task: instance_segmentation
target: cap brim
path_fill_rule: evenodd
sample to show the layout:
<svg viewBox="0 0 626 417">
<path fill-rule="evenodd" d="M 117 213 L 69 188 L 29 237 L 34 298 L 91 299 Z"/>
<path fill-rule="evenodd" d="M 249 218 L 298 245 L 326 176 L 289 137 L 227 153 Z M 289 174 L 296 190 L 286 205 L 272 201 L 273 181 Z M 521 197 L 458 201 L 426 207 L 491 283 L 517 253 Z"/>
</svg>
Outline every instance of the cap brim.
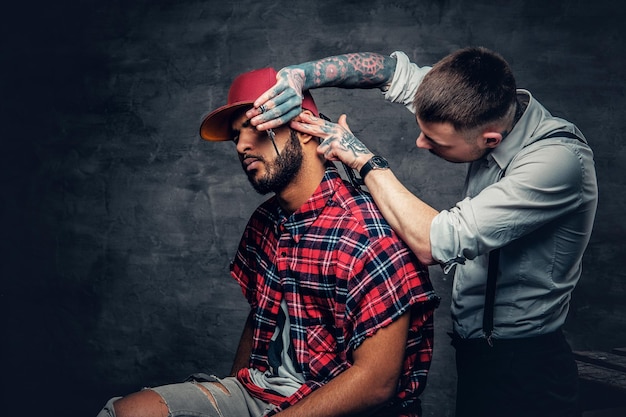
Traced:
<svg viewBox="0 0 626 417">
<path fill-rule="evenodd" d="M 230 124 L 234 113 L 243 108 L 253 106 L 253 101 L 246 101 L 244 102 L 239 102 L 223 106 L 215 110 L 205 117 L 200 128 L 200 135 L 204 140 L 211 141 L 226 141 L 230 140 Z"/>
</svg>

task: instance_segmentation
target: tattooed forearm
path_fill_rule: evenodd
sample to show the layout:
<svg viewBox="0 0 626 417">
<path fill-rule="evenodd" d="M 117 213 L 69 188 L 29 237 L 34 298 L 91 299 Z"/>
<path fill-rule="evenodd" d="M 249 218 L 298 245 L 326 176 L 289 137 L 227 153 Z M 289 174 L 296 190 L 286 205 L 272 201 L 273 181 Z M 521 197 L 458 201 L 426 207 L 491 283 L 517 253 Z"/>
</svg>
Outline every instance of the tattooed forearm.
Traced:
<svg viewBox="0 0 626 417">
<path fill-rule="evenodd" d="M 392 77 L 395 70 L 395 61 L 393 58 L 384 56 L 376 53 L 353 53 L 349 54 L 325 58 L 321 60 L 311 62 L 304 64 L 307 75 L 311 75 L 311 78 L 307 80 L 307 88 L 312 88 L 328 86 L 335 86 L 347 88 L 373 88 L 378 87 L 389 81 Z"/>
<path fill-rule="evenodd" d="M 341 85 L 346 80 L 346 76 L 348 72 L 347 61 L 343 56 L 338 56 L 336 57 L 330 57 L 314 63 L 313 68 L 313 81 L 316 86 L 334 86 Z"/>
<path fill-rule="evenodd" d="M 390 74 L 385 64 L 386 57 L 375 53 L 358 53 L 356 54 L 349 54 L 348 59 L 351 66 L 357 71 L 364 82 L 368 82 L 374 87 L 381 85 L 390 79 L 390 75 L 393 75 L 393 72 Z"/>
</svg>

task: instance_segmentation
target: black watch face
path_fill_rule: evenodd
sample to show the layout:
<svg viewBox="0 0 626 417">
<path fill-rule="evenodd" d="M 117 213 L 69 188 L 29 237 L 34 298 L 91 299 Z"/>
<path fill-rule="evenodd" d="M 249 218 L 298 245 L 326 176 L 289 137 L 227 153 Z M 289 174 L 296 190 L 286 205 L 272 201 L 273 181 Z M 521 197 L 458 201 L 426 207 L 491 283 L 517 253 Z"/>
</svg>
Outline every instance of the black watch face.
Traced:
<svg viewBox="0 0 626 417">
<path fill-rule="evenodd" d="M 372 170 L 383 169 L 389 168 L 389 164 L 383 157 L 379 156 L 373 156 L 361 169 L 359 173 L 362 179 Z"/>
<path fill-rule="evenodd" d="M 388 167 L 388 163 L 387 162 L 384 158 L 377 156 L 376 156 L 372 158 L 372 165 L 375 167 L 380 168 L 384 168 Z"/>
</svg>

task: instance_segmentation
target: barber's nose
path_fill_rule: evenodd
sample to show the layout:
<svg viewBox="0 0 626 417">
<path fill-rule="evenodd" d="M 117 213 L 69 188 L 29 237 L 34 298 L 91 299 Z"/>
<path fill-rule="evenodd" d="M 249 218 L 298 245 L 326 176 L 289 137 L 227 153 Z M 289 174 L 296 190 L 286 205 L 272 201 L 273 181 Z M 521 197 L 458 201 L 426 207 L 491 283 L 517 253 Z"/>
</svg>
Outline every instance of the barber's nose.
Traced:
<svg viewBox="0 0 626 417">
<path fill-rule="evenodd" d="M 416 146 L 419 148 L 427 149 L 431 149 L 431 147 L 429 143 L 426 139 L 424 134 L 422 133 L 420 133 L 420 134 L 416 140 Z"/>
</svg>

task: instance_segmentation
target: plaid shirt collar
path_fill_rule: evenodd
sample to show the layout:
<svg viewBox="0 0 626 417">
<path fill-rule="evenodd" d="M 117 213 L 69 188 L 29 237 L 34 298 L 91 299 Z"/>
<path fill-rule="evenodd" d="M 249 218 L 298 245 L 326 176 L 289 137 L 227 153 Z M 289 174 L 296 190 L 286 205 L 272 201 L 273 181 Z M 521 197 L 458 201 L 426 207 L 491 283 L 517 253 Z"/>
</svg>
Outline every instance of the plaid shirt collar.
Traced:
<svg viewBox="0 0 626 417">
<path fill-rule="evenodd" d="M 284 226 L 296 243 L 300 240 L 301 236 L 305 234 L 310 226 L 313 224 L 326 207 L 333 204 L 333 198 L 339 186 L 343 181 L 335 167 L 327 165 L 324 176 L 319 186 L 308 200 L 295 212 L 291 214 L 282 209 L 275 200 L 277 214 L 279 221 L 277 223 Z"/>
</svg>

